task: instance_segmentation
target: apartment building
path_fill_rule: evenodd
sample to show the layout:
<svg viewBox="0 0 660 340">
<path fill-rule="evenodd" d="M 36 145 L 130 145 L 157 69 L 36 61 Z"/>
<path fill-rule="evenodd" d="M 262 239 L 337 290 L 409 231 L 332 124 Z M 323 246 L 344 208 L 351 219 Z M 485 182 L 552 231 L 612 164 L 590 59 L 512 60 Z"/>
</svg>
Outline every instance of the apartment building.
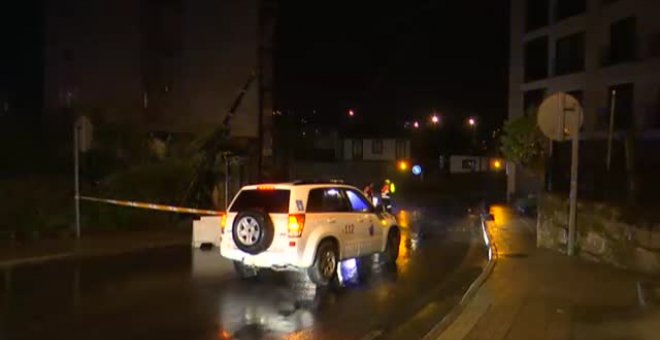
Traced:
<svg viewBox="0 0 660 340">
<path fill-rule="evenodd" d="M 509 118 L 513 118 L 534 113 L 544 98 L 556 92 L 566 92 L 573 95 L 582 103 L 584 110 L 583 139 L 591 141 L 606 140 L 609 128 L 611 105 L 614 101 L 614 131 L 619 132 L 635 128 L 642 138 L 653 138 L 660 127 L 660 19 L 660 1 L 642 0 L 511 0 L 510 42 Z M 508 193 L 512 195 L 534 191 L 541 184 L 526 175 L 522 169 L 513 166 L 508 168 Z"/>
</svg>

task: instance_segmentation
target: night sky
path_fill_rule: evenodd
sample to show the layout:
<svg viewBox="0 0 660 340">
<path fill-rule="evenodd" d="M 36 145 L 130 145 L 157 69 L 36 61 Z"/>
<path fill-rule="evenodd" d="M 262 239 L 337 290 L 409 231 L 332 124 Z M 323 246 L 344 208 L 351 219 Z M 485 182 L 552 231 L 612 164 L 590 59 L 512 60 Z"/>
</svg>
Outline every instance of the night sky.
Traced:
<svg viewBox="0 0 660 340">
<path fill-rule="evenodd" d="M 506 116 L 508 48 L 508 1 L 452 1 L 448 0 L 392 2 L 350 1 L 341 0 L 329 2 L 305 1 L 285 1 L 281 4 L 275 56 L 276 102 L 278 110 L 315 110 L 339 120 L 349 107 L 354 107 L 361 116 L 371 122 L 395 121 L 399 122 L 416 117 L 426 117 L 434 110 L 442 114 L 445 121 L 462 121 L 467 114 L 479 115 L 485 127 L 491 129 L 499 126 Z"/>
<path fill-rule="evenodd" d="M 0 67 L 0 100 L 4 100 L 3 96 L 7 96 L 13 105 L 13 109 L 22 112 L 32 112 L 40 110 L 42 99 L 43 55 L 43 0 L 22 0 L 20 1 L 3 1 L 0 5 Z"/>
</svg>

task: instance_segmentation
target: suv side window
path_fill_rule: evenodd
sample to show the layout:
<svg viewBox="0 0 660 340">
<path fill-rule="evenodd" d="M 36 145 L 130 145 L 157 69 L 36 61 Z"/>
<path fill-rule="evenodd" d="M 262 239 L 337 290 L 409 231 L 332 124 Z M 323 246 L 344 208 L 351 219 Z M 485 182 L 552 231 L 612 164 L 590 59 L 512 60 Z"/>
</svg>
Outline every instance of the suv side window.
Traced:
<svg viewBox="0 0 660 340">
<path fill-rule="evenodd" d="M 316 213 L 327 212 L 345 212 L 349 211 L 349 205 L 342 191 L 335 188 L 319 188 L 310 190 L 308 199 L 306 212 Z"/>
<path fill-rule="evenodd" d="M 364 197 L 364 196 L 360 194 L 353 190 L 348 189 L 350 190 L 346 190 L 346 194 L 350 202 L 351 206 L 353 212 L 371 212 L 372 208 L 368 201 Z"/>
</svg>

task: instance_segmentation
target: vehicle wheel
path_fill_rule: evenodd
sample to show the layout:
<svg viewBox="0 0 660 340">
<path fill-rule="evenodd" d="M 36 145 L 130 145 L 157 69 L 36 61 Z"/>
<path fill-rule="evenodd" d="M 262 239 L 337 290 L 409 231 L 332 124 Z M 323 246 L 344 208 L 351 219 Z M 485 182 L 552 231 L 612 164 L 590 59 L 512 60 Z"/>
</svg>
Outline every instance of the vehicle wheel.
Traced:
<svg viewBox="0 0 660 340">
<path fill-rule="evenodd" d="M 328 241 L 323 241 L 318 248 L 313 265 L 307 269 L 307 273 L 310 280 L 317 285 L 322 286 L 326 286 L 333 281 L 336 276 L 337 268 L 339 260 L 338 250 L 334 242 Z"/>
<path fill-rule="evenodd" d="M 395 228 L 393 228 L 389 231 L 386 246 L 384 253 L 385 259 L 388 263 L 395 263 L 399 255 L 400 237 L 399 231 Z"/>
<path fill-rule="evenodd" d="M 235 271 L 240 278 L 243 279 L 248 279 L 257 277 L 258 273 L 259 273 L 259 269 L 255 267 L 248 266 L 238 261 L 233 261 Z"/>
<path fill-rule="evenodd" d="M 234 221 L 232 228 L 232 233 L 233 241 L 239 249 L 249 254 L 256 255 L 268 249 L 272 243 L 274 235 L 274 228 L 272 222 L 267 214 L 254 211 L 246 211 L 238 214 Z"/>
</svg>

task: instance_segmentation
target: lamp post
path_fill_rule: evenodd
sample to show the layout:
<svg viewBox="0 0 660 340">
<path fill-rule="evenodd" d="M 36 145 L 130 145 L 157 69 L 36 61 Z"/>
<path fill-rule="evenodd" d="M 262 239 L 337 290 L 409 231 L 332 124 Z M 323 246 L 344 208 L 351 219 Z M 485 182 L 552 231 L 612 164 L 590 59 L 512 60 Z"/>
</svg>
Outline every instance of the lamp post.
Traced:
<svg viewBox="0 0 660 340">
<path fill-rule="evenodd" d="M 478 122 L 476 118 L 474 117 L 468 117 L 467 121 L 466 122 L 469 129 L 471 129 L 472 136 L 473 152 L 477 152 L 478 148 L 477 133 Z"/>
</svg>

